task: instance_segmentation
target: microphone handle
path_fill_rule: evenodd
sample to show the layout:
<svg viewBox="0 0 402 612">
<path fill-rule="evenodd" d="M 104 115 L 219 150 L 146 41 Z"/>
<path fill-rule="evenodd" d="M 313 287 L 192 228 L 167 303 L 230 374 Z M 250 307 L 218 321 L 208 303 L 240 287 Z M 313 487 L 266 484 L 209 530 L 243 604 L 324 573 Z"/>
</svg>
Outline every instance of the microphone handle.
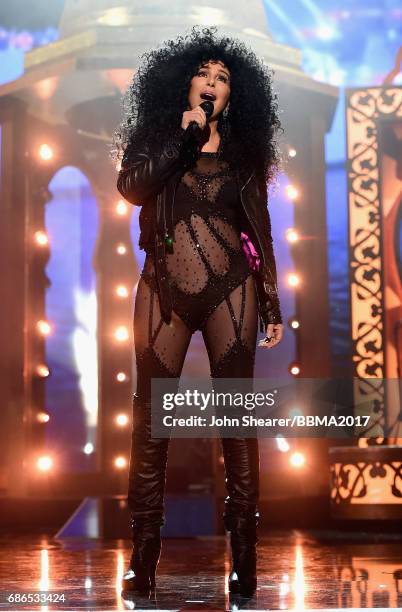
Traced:
<svg viewBox="0 0 402 612">
<path fill-rule="evenodd" d="M 200 139 L 202 134 L 202 130 L 196 121 L 191 121 L 186 129 L 186 133 L 200 141 Z M 204 111 L 206 115 L 207 119 L 212 115 L 214 108 L 214 104 L 209 100 L 204 100 L 200 105 Z"/>
</svg>

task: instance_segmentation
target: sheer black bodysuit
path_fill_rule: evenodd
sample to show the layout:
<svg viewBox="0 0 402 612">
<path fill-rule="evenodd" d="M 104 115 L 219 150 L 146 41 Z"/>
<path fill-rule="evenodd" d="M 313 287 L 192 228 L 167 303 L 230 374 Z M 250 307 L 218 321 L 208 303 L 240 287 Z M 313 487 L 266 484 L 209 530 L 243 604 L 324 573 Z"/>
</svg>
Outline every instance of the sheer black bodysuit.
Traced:
<svg viewBox="0 0 402 612">
<path fill-rule="evenodd" d="M 253 378 L 258 321 L 257 298 L 254 279 L 240 241 L 240 207 L 238 190 L 235 177 L 226 161 L 219 159 L 217 153 L 201 152 L 196 165 L 186 172 L 177 186 L 174 207 L 174 235 L 173 252 L 165 254 L 173 301 L 172 321 L 169 325 L 161 319 L 156 283 L 153 251 L 148 251 L 137 289 L 134 317 L 134 331 L 137 368 L 137 391 L 134 397 L 134 422 L 130 471 L 129 504 L 134 517 L 153 515 L 158 518 L 163 510 L 164 473 L 167 457 L 168 439 L 150 439 L 150 425 L 149 412 L 140 408 L 150 403 L 152 378 L 179 377 L 193 332 L 201 330 L 209 357 L 211 376 L 229 378 Z M 222 439 L 229 495 L 226 501 L 227 506 L 254 512 L 258 493 L 258 440 L 250 439 Z M 160 475 L 151 487 L 151 470 Z"/>
</svg>

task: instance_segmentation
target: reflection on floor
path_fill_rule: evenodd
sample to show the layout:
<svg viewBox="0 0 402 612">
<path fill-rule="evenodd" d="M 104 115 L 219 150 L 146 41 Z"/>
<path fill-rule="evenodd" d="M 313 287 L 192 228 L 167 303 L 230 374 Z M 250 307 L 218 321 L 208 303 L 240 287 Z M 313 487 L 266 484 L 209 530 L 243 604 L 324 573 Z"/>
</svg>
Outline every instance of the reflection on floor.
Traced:
<svg viewBox="0 0 402 612">
<path fill-rule="evenodd" d="M 123 599 L 120 592 L 121 577 L 127 566 L 131 552 L 130 541 L 76 539 L 57 541 L 48 536 L 0 537 L 0 578 L 2 593 L 0 610 L 124 610 L 128 609 L 189 610 L 235 610 L 240 609 L 257 610 L 377 608 L 402 607 L 402 557 L 400 540 L 377 543 L 330 538 L 328 534 L 313 535 L 300 532 L 276 532 L 268 536 L 261 537 L 259 547 L 259 583 L 256 595 L 250 600 L 230 599 L 225 583 L 230 567 L 230 551 L 228 539 L 220 536 L 194 539 L 165 539 L 157 576 L 157 589 L 149 598 L 135 597 Z M 40 606 L 6 603 L 6 592 L 56 591 L 65 594 L 65 602 Z"/>
</svg>

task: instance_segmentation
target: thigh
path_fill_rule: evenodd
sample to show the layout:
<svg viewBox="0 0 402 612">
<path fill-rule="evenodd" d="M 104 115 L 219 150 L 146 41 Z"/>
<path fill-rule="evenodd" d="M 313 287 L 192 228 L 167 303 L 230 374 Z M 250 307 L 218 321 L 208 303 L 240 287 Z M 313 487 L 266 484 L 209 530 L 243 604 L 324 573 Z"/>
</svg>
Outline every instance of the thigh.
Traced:
<svg viewBox="0 0 402 612">
<path fill-rule="evenodd" d="M 175 312 L 172 312 L 171 324 L 166 324 L 163 320 L 161 314 L 155 279 L 153 275 L 149 273 L 149 259 L 144 268 L 146 274 L 140 277 L 135 300 L 134 315 L 134 340 L 137 369 L 137 394 L 141 397 L 150 397 L 151 386 L 151 379 L 169 377 L 175 378 L 180 376 L 192 333 L 186 325 Z"/>
<path fill-rule="evenodd" d="M 203 335 L 209 358 L 212 377 L 237 378 L 253 378 L 258 324 L 257 296 L 254 279 L 251 273 L 247 278 L 227 295 L 218 305 L 206 322 L 202 330 Z"/>
</svg>

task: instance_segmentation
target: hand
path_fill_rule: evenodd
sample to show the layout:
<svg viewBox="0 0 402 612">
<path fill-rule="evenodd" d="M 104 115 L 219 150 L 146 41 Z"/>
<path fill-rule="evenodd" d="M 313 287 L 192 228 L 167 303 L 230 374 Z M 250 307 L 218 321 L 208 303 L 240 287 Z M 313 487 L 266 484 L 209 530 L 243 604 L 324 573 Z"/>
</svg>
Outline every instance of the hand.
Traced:
<svg viewBox="0 0 402 612">
<path fill-rule="evenodd" d="M 268 324 L 266 330 L 266 336 L 269 338 L 273 338 L 269 341 L 265 341 L 265 339 L 259 341 L 259 347 L 266 348 L 271 348 L 277 344 L 282 340 L 284 328 L 284 324 Z"/>
<path fill-rule="evenodd" d="M 205 113 L 203 109 L 199 106 L 198 106 L 193 109 L 183 112 L 181 127 L 185 130 L 192 121 L 196 121 L 196 122 L 202 130 L 205 128 L 207 122 L 207 118 Z"/>
</svg>

